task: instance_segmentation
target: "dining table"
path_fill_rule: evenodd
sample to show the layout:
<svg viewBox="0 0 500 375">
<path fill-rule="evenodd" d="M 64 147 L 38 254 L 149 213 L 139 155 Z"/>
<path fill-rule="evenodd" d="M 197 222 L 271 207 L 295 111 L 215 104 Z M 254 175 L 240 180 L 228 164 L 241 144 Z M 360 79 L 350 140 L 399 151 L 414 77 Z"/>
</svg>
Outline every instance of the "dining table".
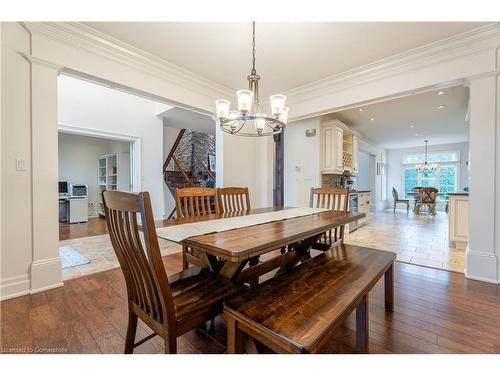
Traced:
<svg viewBox="0 0 500 375">
<path fill-rule="evenodd" d="M 294 217 L 286 217 L 294 208 L 286 207 L 269 207 L 229 213 L 212 214 L 165 220 L 156 223 L 157 237 L 181 244 L 195 250 L 203 266 L 220 276 L 242 283 L 251 282 L 260 276 L 277 269 L 284 272 L 310 256 L 310 249 L 324 233 L 365 217 L 365 213 L 310 209 L 302 209 L 300 216 Z M 268 222 L 255 223 L 257 218 L 267 218 Z M 250 262 L 260 257 L 265 259 L 258 262 Z M 232 222 L 237 223 L 236 227 L 232 228 Z M 280 249 L 286 250 L 275 252 Z"/>
</svg>

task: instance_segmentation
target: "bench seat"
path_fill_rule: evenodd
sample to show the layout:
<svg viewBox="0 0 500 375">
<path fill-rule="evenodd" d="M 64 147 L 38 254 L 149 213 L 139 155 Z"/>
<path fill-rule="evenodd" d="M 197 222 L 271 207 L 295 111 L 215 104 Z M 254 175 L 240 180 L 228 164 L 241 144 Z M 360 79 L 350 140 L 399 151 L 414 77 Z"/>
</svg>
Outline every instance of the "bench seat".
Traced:
<svg viewBox="0 0 500 375">
<path fill-rule="evenodd" d="M 300 265 L 230 299 L 225 302 L 224 313 L 228 327 L 228 353 L 243 352 L 245 336 L 250 336 L 275 351 L 281 353 L 311 353 L 318 352 L 354 309 L 357 309 L 356 329 L 357 341 L 356 346 L 358 352 L 368 352 L 368 293 L 385 273 L 386 309 L 392 311 L 393 305 L 393 265 L 395 253 L 350 245 L 340 245 L 323 253 Z"/>
</svg>

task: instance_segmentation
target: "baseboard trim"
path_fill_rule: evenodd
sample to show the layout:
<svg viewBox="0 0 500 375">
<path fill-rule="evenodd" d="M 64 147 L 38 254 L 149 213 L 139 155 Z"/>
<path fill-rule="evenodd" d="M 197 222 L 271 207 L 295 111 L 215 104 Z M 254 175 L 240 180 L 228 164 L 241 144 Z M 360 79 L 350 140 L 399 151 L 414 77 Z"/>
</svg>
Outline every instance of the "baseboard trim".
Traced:
<svg viewBox="0 0 500 375">
<path fill-rule="evenodd" d="M 19 276 L 10 277 L 0 280 L 0 301 L 1 301 L 21 296 L 26 295 L 30 293 L 30 281 L 29 274 L 17 275 Z"/>
<path fill-rule="evenodd" d="M 472 251 L 467 248 L 466 253 L 466 269 L 465 276 L 470 279 L 497 284 L 499 283 L 498 276 L 498 265 L 497 259 L 495 254 Z"/>
<path fill-rule="evenodd" d="M 63 285 L 62 278 L 62 269 L 60 257 L 52 258 L 34 261 L 31 266 L 31 281 L 30 294 L 32 294 L 59 287 Z"/>
</svg>

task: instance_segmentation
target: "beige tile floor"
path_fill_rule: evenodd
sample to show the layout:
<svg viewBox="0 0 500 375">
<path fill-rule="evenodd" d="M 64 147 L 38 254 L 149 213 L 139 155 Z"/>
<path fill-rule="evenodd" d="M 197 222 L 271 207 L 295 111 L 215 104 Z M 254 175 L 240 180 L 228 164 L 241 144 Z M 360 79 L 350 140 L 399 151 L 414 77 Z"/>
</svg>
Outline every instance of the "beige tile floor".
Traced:
<svg viewBox="0 0 500 375">
<path fill-rule="evenodd" d="M 438 212 L 436 216 L 426 215 L 416 215 L 411 212 L 407 214 L 405 210 L 396 210 L 396 214 L 391 210 L 372 212 L 368 223 L 352 233 L 346 235 L 345 242 L 351 244 L 362 245 L 384 250 L 396 252 L 398 261 L 463 273 L 465 266 L 465 250 L 449 246 L 448 235 L 448 218 L 446 212 Z"/>
<path fill-rule="evenodd" d="M 72 247 L 91 262 L 83 265 L 67 268 L 62 270 L 63 280 L 66 280 L 97 272 L 119 267 L 119 264 L 115 254 L 108 234 L 60 241 L 59 246 L 67 245 Z M 160 250 L 162 255 L 166 255 L 181 251 L 181 246 L 165 240 L 159 239 Z"/>
</svg>

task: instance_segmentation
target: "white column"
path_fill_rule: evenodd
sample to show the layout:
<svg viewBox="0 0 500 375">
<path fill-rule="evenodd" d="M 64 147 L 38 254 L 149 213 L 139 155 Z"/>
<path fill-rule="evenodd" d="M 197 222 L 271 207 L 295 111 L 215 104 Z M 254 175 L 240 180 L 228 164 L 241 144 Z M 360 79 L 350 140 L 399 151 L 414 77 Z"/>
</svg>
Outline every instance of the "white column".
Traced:
<svg viewBox="0 0 500 375">
<path fill-rule="evenodd" d="M 470 80 L 470 99 L 471 103 L 469 144 L 470 160 L 470 197 L 469 226 L 469 244 L 466 254 L 466 276 L 473 279 L 497 283 L 498 279 L 497 256 L 495 250 L 498 246 L 498 231 L 495 234 L 495 226 L 498 230 L 499 213 L 500 185 L 500 175 L 498 169 L 498 158 L 500 151 L 497 117 L 497 112 L 500 107 L 497 92 L 497 75 L 493 75 Z"/>
<path fill-rule="evenodd" d="M 58 157 L 57 108 L 57 67 L 31 59 L 31 108 L 32 156 L 32 198 L 33 260 L 31 266 L 31 293 L 35 293 L 62 285 L 61 263 L 58 250 Z"/>
</svg>

